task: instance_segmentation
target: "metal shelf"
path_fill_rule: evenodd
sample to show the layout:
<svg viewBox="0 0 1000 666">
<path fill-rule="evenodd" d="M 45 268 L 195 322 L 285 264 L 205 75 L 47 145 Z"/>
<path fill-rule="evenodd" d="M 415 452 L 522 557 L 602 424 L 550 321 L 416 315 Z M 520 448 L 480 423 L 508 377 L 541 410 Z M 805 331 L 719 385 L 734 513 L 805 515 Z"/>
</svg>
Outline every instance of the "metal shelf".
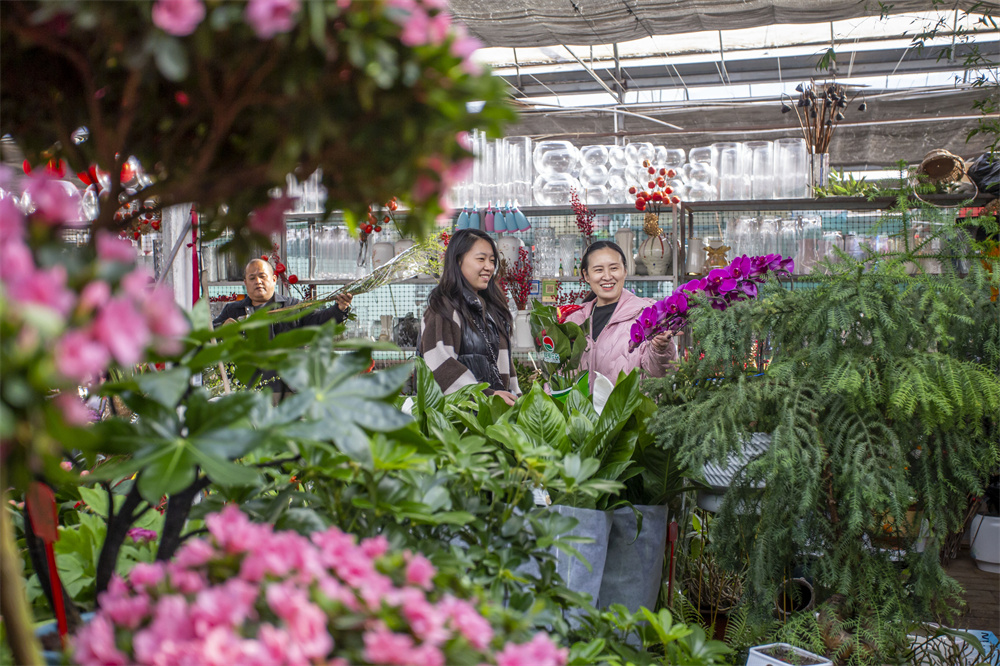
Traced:
<svg viewBox="0 0 1000 666">
<path fill-rule="evenodd" d="M 782 199 L 688 202 L 682 204 L 684 210 L 691 212 L 731 212 L 761 210 L 826 210 L 837 209 L 865 211 L 884 210 L 894 207 L 896 201 L 896 197 L 881 197 L 870 200 L 859 197 L 827 197 L 815 199 Z M 954 207 L 968 201 L 968 197 L 961 195 L 928 195 L 923 197 L 924 201 L 937 206 Z M 996 198 L 992 195 L 982 194 L 966 205 L 969 207 L 979 207 Z"/>
</svg>

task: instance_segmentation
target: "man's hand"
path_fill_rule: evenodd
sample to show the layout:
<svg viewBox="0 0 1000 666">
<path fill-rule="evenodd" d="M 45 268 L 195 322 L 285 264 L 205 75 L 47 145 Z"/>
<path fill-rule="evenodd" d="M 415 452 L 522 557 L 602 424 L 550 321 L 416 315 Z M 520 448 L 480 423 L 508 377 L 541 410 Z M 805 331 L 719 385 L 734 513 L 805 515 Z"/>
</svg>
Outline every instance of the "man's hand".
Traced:
<svg viewBox="0 0 1000 666">
<path fill-rule="evenodd" d="M 350 307 L 353 299 L 353 295 L 349 293 L 345 293 L 341 294 L 338 294 L 333 297 L 339 309 L 346 312 Z"/>
<path fill-rule="evenodd" d="M 515 404 L 517 397 L 513 394 L 509 392 L 505 391 L 495 391 L 494 395 L 500 396 L 507 404 L 512 406 Z"/>
<path fill-rule="evenodd" d="M 650 341 L 655 351 L 660 354 L 665 353 L 669 348 L 670 343 L 672 339 L 678 333 L 674 331 L 666 331 L 653 337 Z"/>
</svg>

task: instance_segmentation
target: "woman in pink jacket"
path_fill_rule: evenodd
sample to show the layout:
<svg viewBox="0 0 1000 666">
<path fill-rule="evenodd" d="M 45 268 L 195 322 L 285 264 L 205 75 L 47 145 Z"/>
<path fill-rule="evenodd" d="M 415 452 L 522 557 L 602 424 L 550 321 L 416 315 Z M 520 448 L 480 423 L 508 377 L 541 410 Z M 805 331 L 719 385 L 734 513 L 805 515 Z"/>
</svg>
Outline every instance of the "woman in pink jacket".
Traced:
<svg viewBox="0 0 1000 666">
<path fill-rule="evenodd" d="M 589 320 L 588 346 L 581 359 L 581 370 L 590 370 L 590 381 L 592 388 L 596 372 L 603 375 L 615 384 L 621 371 L 628 373 L 637 367 L 654 377 L 664 377 L 667 365 L 677 359 L 677 348 L 673 338 L 677 332 L 667 331 L 643 343 L 633 352 L 629 353 L 630 327 L 642 311 L 654 302 L 650 299 L 640 298 L 624 288 L 627 262 L 623 250 L 611 241 L 597 241 L 590 245 L 581 258 L 581 274 L 592 290 L 581 309 L 569 315 L 565 320 L 579 324 Z"/>
</svg>

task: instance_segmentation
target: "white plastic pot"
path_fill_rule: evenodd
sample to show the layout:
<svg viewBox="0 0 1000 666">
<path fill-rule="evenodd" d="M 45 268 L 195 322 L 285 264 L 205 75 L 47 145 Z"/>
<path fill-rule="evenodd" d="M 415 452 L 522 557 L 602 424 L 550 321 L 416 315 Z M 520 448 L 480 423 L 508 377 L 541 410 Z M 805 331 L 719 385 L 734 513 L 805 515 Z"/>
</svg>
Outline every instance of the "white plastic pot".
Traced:
<svg viewBox="0 0 1000 666">
<path fill-rule="evenodd" d="M 788 666 L 792 664 L 800 666 L 832 666 L 832 662 L 828 659 L 786 643 L 775 643 L 751 648 L 747 659 L 746 666 Z M 770 653 L 790 655 L 794 655 L 794 660 L 788 661 Z"/>
<path fill-rule="evenodd" d="M 1000 517 L 992 516 L 977 515 L 973 516 L 968 532 L 971 555 L 980 569 L 992 573 L 1000 573 Z"/>
</svg>

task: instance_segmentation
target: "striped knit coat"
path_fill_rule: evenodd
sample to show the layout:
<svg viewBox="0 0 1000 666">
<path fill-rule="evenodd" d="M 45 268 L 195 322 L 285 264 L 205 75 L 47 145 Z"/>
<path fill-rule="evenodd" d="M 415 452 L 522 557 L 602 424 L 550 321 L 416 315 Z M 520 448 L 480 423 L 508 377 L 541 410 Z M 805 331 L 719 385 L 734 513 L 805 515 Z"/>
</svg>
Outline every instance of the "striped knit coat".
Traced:
<svg viewBox="0 0 1000 666">
<path fill-rule="evenodd" d="M 485 341 L 480 332 L 466 323 L 459 312 L 449 307 L 447 312 L 443 314 L 428 308 L 422 321 L 418 352 L 424 359 L 445 395 L 452 393 L 467 385 L 481 383 L 492 384 L 483 392 L 490 396 L 495 390 L 505 390 L 515 394 L 520 393 L 507 339 L 500 334 L 495 374 L 489 368 L 492 359 L 486 353 Z M 467 299 L 477 316 L 482 322 L 482 306 L 477 297 L 470 295 Z"/>
</svg>

